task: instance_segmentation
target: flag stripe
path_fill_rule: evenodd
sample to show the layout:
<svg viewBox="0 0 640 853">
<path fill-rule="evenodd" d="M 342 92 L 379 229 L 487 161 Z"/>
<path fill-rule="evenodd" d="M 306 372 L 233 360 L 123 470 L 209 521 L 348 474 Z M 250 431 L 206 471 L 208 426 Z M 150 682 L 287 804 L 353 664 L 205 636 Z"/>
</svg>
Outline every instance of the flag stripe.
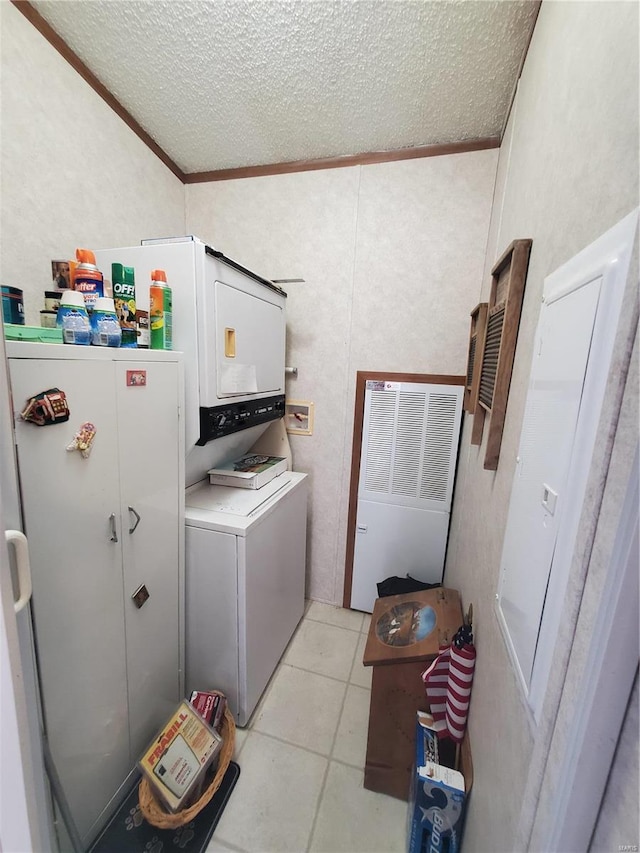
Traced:
<svg viewBox="0 0 640 853">
<path fill-rule="evenodd" d="M 476 652 L 475 647 L 471 644 L 466 644 L 460 650 L 452 645 L 450 658 L 449 679 L 446 707 L 446 718 L 448 735 L 456 742 L 460 742 L 463 738 L 468 715 L 472 682 L 475 668 Z"/>
</svg>

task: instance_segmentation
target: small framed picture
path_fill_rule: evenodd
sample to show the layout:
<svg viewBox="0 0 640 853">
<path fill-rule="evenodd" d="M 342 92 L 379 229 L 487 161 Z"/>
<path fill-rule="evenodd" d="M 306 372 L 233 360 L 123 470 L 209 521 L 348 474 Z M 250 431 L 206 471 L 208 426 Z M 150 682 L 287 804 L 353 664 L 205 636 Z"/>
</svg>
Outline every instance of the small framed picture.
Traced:
<svg viewBox="0 0 640 853">
<path fill-rule="evenodd" d="M 311 435 L 313 432 L 313 415 L 314 403 L 306 401 L 286 401 L 285 406 L 285 424 L 287 433 L 296 434 Z"/>
<path fill-rule="evenodd" d="M 128 387 L 139 386 L 146 386 L 146 382 L 147 374 L 146 370 L 126 370 L 126 384 Z"/>
</svg>

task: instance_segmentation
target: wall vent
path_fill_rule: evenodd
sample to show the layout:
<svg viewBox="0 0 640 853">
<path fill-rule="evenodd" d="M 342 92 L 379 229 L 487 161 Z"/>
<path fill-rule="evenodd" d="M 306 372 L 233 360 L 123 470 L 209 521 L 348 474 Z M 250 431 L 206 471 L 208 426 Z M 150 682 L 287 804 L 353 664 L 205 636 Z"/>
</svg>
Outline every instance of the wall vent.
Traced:
<svg viewBox="0 0 640 853">
<path fill-rule="evenodd" d="M 361 488 L 364 492 L 398 498 L 417 506 L 426 501 L 446 505 L 450 504 L 452 487 L 452 472 L 455 467 L 460 414 L 460 390 L 451 393 L 442 391 L 442 386 L 415 386 L 425 390 L 412 390 L 408 383 L 405 388 L 368 391 L 365 399 L 364 466 L 361 472 Z"/>
</svg>

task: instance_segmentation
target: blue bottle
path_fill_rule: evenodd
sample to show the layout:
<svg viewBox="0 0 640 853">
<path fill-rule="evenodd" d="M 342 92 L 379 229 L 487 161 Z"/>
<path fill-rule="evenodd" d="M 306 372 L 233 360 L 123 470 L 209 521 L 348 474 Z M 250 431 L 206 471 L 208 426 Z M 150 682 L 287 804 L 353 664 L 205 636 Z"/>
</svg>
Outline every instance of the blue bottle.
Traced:
<svg viewBox="0 0 640 853">
<path fill-rule="evenodd" d="M 98 297 L 95 301 L 93 310 L 91 316 L 91 343 L 96 346 L 120 347 L 122 336 L 122 330 L 116 314 L 113 299 L 105 297 Z"/>
<path fill-rule="evenodd" d="M 83 297 L 81 293 L 69 290 L 63 294 L 57 314 L 57 326 L 62 329 L 63 344 L 89 345 L 91 341 L 91 330 L 88 316 Z"/>
</svg>

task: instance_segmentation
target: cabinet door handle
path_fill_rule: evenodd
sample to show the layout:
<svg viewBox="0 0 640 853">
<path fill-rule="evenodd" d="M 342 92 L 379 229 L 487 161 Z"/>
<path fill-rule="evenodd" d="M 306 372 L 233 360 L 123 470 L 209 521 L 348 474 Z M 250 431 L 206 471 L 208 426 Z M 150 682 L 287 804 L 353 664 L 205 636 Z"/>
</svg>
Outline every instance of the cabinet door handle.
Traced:
<svg viewBox="0 0 640 853">
<path fill-rule="evenodd" d="M 14 603 L 14 608 L 15 614 L 19 612 L 25 607 L 31 596 L 32 590 L 30 566 L 28 546 L 27 539 L 21 531 L 13 530 L 5 530 L 5 536 L 6 542 L 14 547 L 18 577 L 19 598 Z"/>
<path fill-rule="evenodd" d="M 136 511 L 132 506 L 128 506 L 129 512 L 135 516 L 135 522 L 132 527 L 129 528 L 129 534 L 133 534 L 135 531 L 141 519 L 140 515 Z"/>
<path fill-rule="evenodd" d="M 116 527 L 116 517 L 114 512 L 109 517 L 111 533 L 110 541 L 118 543 L 118 539 Z"/>
</svg>

